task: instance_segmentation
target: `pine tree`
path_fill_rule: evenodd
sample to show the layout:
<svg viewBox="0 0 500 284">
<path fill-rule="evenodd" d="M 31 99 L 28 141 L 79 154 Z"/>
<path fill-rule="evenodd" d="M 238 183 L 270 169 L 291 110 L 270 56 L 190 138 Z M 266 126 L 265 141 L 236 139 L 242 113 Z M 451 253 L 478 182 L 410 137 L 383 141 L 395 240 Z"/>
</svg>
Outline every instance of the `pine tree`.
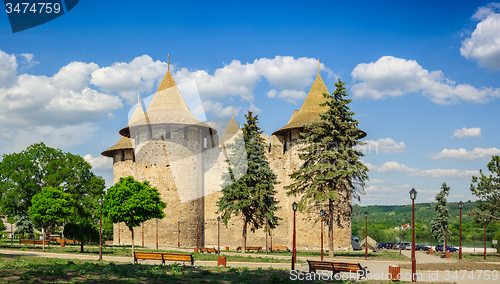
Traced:
<svg viewBox="0 0 500 284">
<path fill-rule="evenodd" d="M 435 198 L 436 202 L 432 205 L 435 211 L 436 211 L 436 215 L 434 219 L 430 223 L 431 228 L 431 232 L 434 238 L 438 239 L 439 242 L 446 242 L 445 235 L 449 236 L 448 224 L 450 219 L 449 210 L 447 207 L 447 201 L 446 196 L 450 195 L 449 194 L 450 188 L 444 181 L 441 188 L 442 190 L 437 194 Z"/>
<path fill-rule="evenodd" d="M 229 151 L 228 168 L 228 172 L 223 174 L 222 195 L 217 202 L 218 210 L 216 213 L 222 213 L 222 219 L 226 226 L 232 215 L 238 216 L 240 213 L 243 219 L 242 238 L 242 252 L 245 253 L 247 233 L 248 225 L 253 233 L 260 228 L 264 227 L 267 234 L 268 227 L 275 228 L 281 218 L 275 216 L 275 212 L 281 208 L 277 206 L 278 202 L 275 197 L 276 192 L 273 187 L 277 184 L 277 176 L 273 173 L 265 156 L 265 144 L 263 139 L 260 135 L 264 132 L 257 126 L 258 116 L 253 116 L 251 111 L 245 117 L 248 122 L 244 125 L 242 138 L 241 135 L 235 137 L 235 142 L 227 146 Z M 267 218 L 268 226 L 264 226 Z"/>
<path fill-rule="evenodd" d="M 488 170 L 491 174 L 489 176 L 485 175 L 480 168 L 480 177 L 472 176 L 472 183 L 470 189 L 473 194 L 478 197 L 477 206 L 479 212 L 475 212 L 475 217 L 478 222 L 482 222 L 483 217 L 487 216 L 492 219 L 500 220 L 500 156 L 493 156 L 491 160 L 487 165 Z"/>
<path fill-rule="evenodd" d="M 33 223 L 28 214 L 24 213 L 21 213 L 15 217 L 15 223 L 16 229 L 15 234 L 21 234 L 21 238 L 24 238 L 25 233 L 26 234 L 30 235 L 34 233 L 34 229 L 35 227 Z"/>
<path fill-rule="evenodd" d="M 295 182 L 286 187 L 288 195 L 301 195 L 301 199 L 298 204 L 299 210 L 303 211 L 313 204 L 329 204 L 326 214 L 329 233 L 329 243 L 330 255 L 333 256 L 333 246 L 334 203 L 342 193 L 348 194 L 344 198 L 350 202 L 352 196 L 359 200 L 364 186 L 364 181 L 368 179 L 368 168 L 361 162 L 360 157 L 364 155 L 352 147 L 365 144 L 360 140 L 366 134 L 358 128 L 359 122 L 353 118 L 354 114 L 347 105 L 353 101 L 345 98 L 348 94 L 340 77 L 335 85 L 336 89 L 333 94 L 323 94 L 327 101 L 319 105 L 330 107 L 327 111 L 320 115 L 321 121 L 306 126 L 306 131 L 302 132 L 298 142 L 305 146 L 300 149 L 299 156 L 304 162 L 302 166 L 290 176 Z M 344 217 L 350 218 L 351 208 L 348 213 L 343 211 Z M 340 225 L 340 220 L 335 221 Z"/>
</svg>

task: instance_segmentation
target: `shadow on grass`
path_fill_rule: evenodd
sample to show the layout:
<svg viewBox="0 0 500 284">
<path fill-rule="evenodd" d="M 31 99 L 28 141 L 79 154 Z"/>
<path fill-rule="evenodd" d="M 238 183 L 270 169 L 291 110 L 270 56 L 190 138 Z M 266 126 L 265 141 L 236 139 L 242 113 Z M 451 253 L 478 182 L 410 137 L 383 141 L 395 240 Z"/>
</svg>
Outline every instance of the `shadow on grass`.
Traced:
<svg viewBox="0 0 500 284">
<path fill-rule="evenodd" d="M 227 267 L 207 267 L 185 266 L 177 263 L 169 265 L 116 264 L 109 262 L 85 261 L 29 257 L 16 257 L 0 255 L 0 278 L 9 283 L 43 283 L 47 282 L 56 283 L 291 283 L 289 271 L 274 269 L 263 269 L 251 270 L 247 267 L 235 268 Z"/>
</svg>

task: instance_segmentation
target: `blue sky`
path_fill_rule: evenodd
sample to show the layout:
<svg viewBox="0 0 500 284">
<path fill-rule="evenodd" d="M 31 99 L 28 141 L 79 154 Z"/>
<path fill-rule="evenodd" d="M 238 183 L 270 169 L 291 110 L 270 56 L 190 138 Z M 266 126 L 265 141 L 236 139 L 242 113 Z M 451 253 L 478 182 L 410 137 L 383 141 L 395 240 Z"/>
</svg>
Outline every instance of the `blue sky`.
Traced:
<svg viewBox="0 0 500 284">
<path fill-rule="evenodd" d="M 165 1 L 81 1 L 70 13 L 45 24 L 13 35 L 6 12 L 0 13 L 0 154 L 22 151 L 30 144 L 42 141 L 51 146 L 85 156 L 93 165 L 96 173 L 105 177 L 109 186 L 112 182 L 111 159 L 99 155 L 119 139 L 118 130 L 127 125 L 127 113 L 136 101 L 138 90 L 144 98 L 154 93 L 167 68 L 167 54 L 171 55 L 171 70 L 177 83 L 196 82 L 207 117 L 231 116 L 231 105 L 235 106 L 237 119 L 244 122 L 244 114 L 250 109 L 259 114 L 261 127 L 268 135 L 285 125 L 295 109 L 299 109 L 317 71 L 317 57 L 321 62 L 321 75 L 331 93 L 338 76 L 345 82 L 353 101 L 351 106 L 372 148 L 363 159 L 370 167 L 370 178 L 362 204 L 409 204 L 409 191 L 413 186 L 419 193 L 417 202 L 430 202 L 444 181 L 451 186 L 450 201 L 474 199 L 469 190 L 472 175 L 477 175 L 479 169 L 485 170 L 491 155 L 500 155 L 498 117 L 500 106 L 500 4 L 488 1 L 423 1 L 412 3 L 405 1 L 347 1 L 339 2 L 327 1 L 307 3 L 300 1 L 249 2 Z"/>
</svg>

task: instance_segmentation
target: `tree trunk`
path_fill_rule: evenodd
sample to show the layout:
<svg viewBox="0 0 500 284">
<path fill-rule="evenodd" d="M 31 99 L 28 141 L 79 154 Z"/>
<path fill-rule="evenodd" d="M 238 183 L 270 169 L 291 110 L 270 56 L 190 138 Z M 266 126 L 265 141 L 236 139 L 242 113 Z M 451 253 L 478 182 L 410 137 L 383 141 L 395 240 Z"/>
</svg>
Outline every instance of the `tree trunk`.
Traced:
<svg viewBox="0 0 500 284">
<path fill-rule="evenodd" d="M 132 247 L 132 257 L 134 257 L 134 247 L 135 249 L 134 244 L 134 232 L 132 227 L 129 227 L 130 232 L 131 231 Z"/>
<path fill-rule="evenodd" d="M 246 246 L 247 230 L 247 221 L 245 217 L 244 219 L 243 229 L 242 236 L 242 253 L 245 254 L 246 252 Z"/>
<path fill-rule="evenodd" d="M 334 207 L 333 200 L 331 199 L 329 199 L 329 209 L 328 207 L 329 213 L 329 217 L 328 215 L 329 222 L 328 226 L 329 232 L 328 231 L 329 243 L 329 253 L 330 257 L 333 257 L 334 256 L 333 247 L 334 249 L 333 236 L 333 229 L 334 211 L 333 213 L 334 210 L 333 205 Z"/>
<path fill-rule="evenodd" d="M 80 242 L 81 246 L 81 253 L 85 252 L 84 251 L 84 242 L 82 241 Z"/>
</svg>

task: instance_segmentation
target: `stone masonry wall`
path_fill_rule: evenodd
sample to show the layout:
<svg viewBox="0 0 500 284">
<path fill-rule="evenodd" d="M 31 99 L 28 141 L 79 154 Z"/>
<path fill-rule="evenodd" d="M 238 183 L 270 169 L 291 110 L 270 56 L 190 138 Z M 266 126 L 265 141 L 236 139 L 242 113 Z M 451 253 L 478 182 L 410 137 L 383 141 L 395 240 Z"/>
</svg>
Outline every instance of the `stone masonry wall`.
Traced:
<svg viewBox="0 0 500 284">
<path fill-rule="evenodd" d="M 195 144 L 192 139 L 187 145 L 182 128 L 172 131 L 171 139 L 166 141 L 150 141 L 136 154 L 135 161 L 133 155 L 129 161 L 117 156 L 126 154 L 115 150 L 114 167 L 114 183 L 121 177 L 132 175 L 138 181 L 147 180 L 160 191 L 162 198 L 167 204 L 166 217 L 158 222 L 158 238 L 159 246 L 177 247 L 178 239 L 181 247 L 196 247 L 197 233 L 196 221 L 199 222 L 198 238 L 201 246 L 217 247 L 218 230 L 217 225 L 216 203 L 220 196 L 221 173 L 227 170 L 226 156 L 217 143 L 203 151 L 203 142 L 202 138 Z M 272 230 L 272 244 L 292 247 L 293 213 L 291 205 L 294 201 L 299 201 L 301 197 L 287 196 L 284 187 L 292 182 L 289 175 L 301 165 L 301 161 L 296 154 L 301 145 L 289 143 L 287 151 L 283 150 L 283 139 L 278 136 L 263 136 L 269 145 L 269 151 L 266 155 L 272 169 L 277 175 L 280 182 L 275 188 L 281 209 L 277 212 L 277 216 L 283 218 L 277 228 Z M 310 213 L 296 213 L 297 245 L 298 250 L 320 250 L 320 232 L 321 226 L 319 212 L 320 208 L 312 208 Z M 334 251 L 347 250 L 351 243 L 350 194 L 344 193 L 335 209 L 337 214 L 334 224 Z M 242 244 L 242 222 L 239 217 L 233 216 L 227 226 L 220 222 L 220 248 L 228 246 L 233 249 Z M 144 246 L 155 248 L 156 244 L 156 220 L 150 220 L 141 227 L 134 228 L 136 245 L 142 245 L 142 235 L 144 230 Z M 114 224 L 114 244 L 131 244 L 131 235 L 129 229 L 123 224 Z M 265 232 L 261 229 L 253 233 L 248 229 L 247 246 L 265 246 L 266 240 Z M 201 193 L 200 198 L 186 200 L 186 195 L 179 192 L 179 188 L 191 188 L 197 194 Z M 141 163 L 137 161 L 155 159 L 159 156 L 165 157 L 163 148 L 167 149 L 167 158 L 165 163 Z M 324 249 L 328 247 L 328 228 L 325 222 L 324 229 Z M 191 129 L 193 137 L 207 137 L 200 132 L 196 133 L 195 129 Z M 348 211 L 348 218 L 339 217 Z M 292 133 L 292 138 L 296 138 L 299 133 Z M 151 157 L 142 159 L 137 154 Z M 178 231 L 178 222 L 180 222 L 180 239 Z M 268 245 L 271 245 L 271 237 L 268 237 Z M 175 162 L 177 170 L 171 168 Z M 327 210 L 326 204 L 323 208 Z"/>
</svg>

